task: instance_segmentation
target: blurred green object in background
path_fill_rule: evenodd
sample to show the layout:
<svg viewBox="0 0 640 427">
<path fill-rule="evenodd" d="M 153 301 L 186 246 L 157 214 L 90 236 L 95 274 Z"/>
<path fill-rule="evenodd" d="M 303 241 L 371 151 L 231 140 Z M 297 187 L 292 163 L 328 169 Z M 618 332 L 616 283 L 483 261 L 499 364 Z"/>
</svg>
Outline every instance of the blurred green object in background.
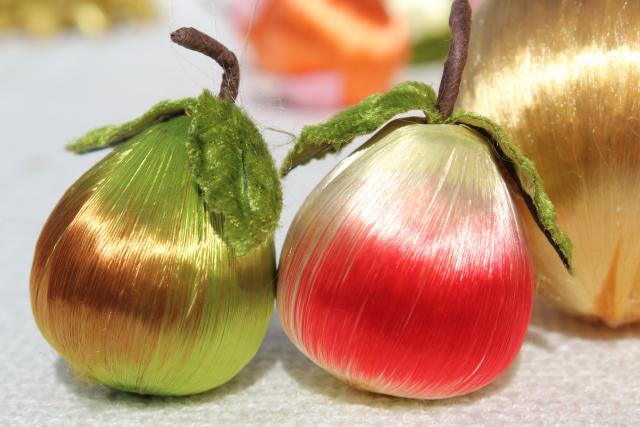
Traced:
<svg viewBox="0 0 640 427">
<path fill-rule="evenodd" d="M 424 39 L 415 43 L 412 50 L 411 62 L 416 64 L 439 61 L 446 57 L 449 47 L 450 41 L 450 33 L 446 32 L 437 37 Z"/>
<path fill-rule="evenodd" d="M 448 51 L 450 34 L 448 22 L 452 0 L 386 0 L 386 6 L 392 13 L 399 16 L 406 21 L 409 27 L 413 46 L 411 62 L 415 64 L 440 61 L 445 58 Z M 471 0 L 470 3 L 475 10 L 484 0 Z"/>
</svg>

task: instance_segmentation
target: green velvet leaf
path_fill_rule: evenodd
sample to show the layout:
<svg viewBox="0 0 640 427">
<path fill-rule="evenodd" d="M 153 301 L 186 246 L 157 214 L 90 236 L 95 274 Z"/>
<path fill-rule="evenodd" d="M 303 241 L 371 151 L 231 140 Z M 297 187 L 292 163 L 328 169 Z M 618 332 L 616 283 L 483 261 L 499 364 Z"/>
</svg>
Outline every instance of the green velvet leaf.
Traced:
<svg viewBox="0 0 640 427">
<path fill-rule="evenodd" d="M 236 105 L 228 101 L 217 98 L 206 90 L 197 100 L 189 133 L 188 147 L 191 165 L 196 183 L 200 188 L 209 209 L 213 214 L 221 214 L 224 220 L 223 229 L 223 237 L 234 248 L 239 256 L 246 255 L 250 250 L 273 236 L 278 223 L 282 204 L 282 197 L 280 183 L 274 163 L 267 146 L 256 126 Z"/>
<path fill-rule="evenodd" d="M 573 273 L 572 260 L 572 244 L 568 236 L 557 227 L 555 209 L 544 188 L 542 179 L 537 170 L 534 162 L 527 158 L 517 146 L 511 143 L 509 136 L 502 128 L 488 119 L 476 114 L 457 111 L 446 121 L 449 123 L 467 126 L 483 134 L 492 145 L 497 154 L 497 158 L 501 161 L 520 191 L 530 211 L 538 225 L 554 248 L 569 271 Z"/>
<path fill-rule="evenodd" d="M 387 93 L 372 95 L 359 103 L 338 113 L 326 122 L 304 128 L 294 147 L 287 155 L 281 167 L 280 172 L 283 177 L 296 167 L 307 163 L 313 159 L 319 159 L 332 152 L 338 152 L 358 136 L 364 135 L 374 132 L 387 121 L 400 114 L 415 110 L 423 110 L 429 123 L 442 123 L 442 118 L 436 107 L 436 94 L 430 86 L 417 82 L 405 82 L 399 84 Z"/>
<path fill-rule="evenodd" d="M 156 105 L 142 116 L 138 118 L 120 125 L 110 125 L 91 131 L 81 138 L 66 147 L 67 150 L 77 153 L 84 153 L 109 147 L 122 142 L 136 135 L 156 123 L 171 117 L 183 114 L 189 110 L 194 104 L 194 100 L 189 98 L 173 101 L 164 101 Z"/>
</svg>

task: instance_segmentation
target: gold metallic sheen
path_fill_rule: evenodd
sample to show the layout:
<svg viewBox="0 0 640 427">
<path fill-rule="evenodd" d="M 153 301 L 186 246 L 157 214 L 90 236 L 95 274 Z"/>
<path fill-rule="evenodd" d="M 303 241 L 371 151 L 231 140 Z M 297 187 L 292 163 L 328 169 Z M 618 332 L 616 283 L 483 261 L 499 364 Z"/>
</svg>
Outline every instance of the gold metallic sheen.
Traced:
<svg viewBox="0 0 640 427">
<path fill-rule="evenodd" d="M 640 2 L 628 0 L 489 0 L 474 18 L 469 59 L 458 105 L 464 109 L 485 115 L 508 128 L 513 139 L 536 164 L 558 213 L 558 225 L 568 233 L 574 244 L 575 278 L 568 274 L 532 221 L 526 216 L 527 228 L 534 253 L 540 290 L 549 299 L 569 312 L 586 317 L 599 319 L 611 326 L 640 321 L 640 197 L 640 31 Z"/>
<path fill-rule="evenodd" d="M 266 242 L 239 260 L 215 230 L 223 224 L 220 218 L 210 217 L 187 166 L 186 134 L 191 118 L 181 117 L 154 126 L 131 140 L 118 146 L 102 161 L 84 175 L 69 189 L 50 216 L 37 245 L 31 281 L 31 297 L 34 316 L 44 336 L 80 377 L 120 390 L 154 395 L 187 395 L 205 391 L 225 383 L 241 370 L 254 356 L 266 333 L 274 305 L 275 254 L 273 241 Z"/>
</svg>

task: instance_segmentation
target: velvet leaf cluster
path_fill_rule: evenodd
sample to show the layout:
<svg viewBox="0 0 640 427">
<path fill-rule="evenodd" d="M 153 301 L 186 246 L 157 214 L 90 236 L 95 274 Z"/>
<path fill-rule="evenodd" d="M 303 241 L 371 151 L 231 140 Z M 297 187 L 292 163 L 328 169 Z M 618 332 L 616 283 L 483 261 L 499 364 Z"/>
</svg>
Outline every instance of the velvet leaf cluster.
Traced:
<svg viewBox="0 0 640 427">
<path fill-rule="evenodd" d="M 387 93 L 372 95 L 358 104 L 344 110 L 322 123 L 305 127 L 295 144 L 286 157 L 280 170 L 281 175 L 285 175 L 298 166 L 305 164 L 313 159 L 319 159 L 330 153 L 338 152 L 357 137 L 373 133 L 395 116 L 417 110 L 423 111 L 425 115 L 425 125 L 444 124 L 464 126 L 481 134 L 492 148 L 496 159 L 509 176 L 504 177 L 515 183 L 518 191 L 525 201 L 532 215 L 568 270 L 573 272 L 571 261 L 573 248 L 569 237 L 557 227 L 555 209 L 544 188 L 542 180 L 533 161 L 527 158 L 517 146 L 512 143 L 507 132 L 489 119 L 476 114 L 457 111 L 447 119 L 443 118 L 436 106 L 437 99 L 433 88 L 421 83 L 409 81 L 399 84 Z M 407 124 L 416 122 L 407 120 Z"/>
<path fill-rule="evenodd" d="M 266 144 L 255 124 L 238 106 L 204 91 L 200 97 L 161 102 L 137 119 L 118 125 L 109 125 L 90 132 L 67 147 L 71 152 L 82 153 L 102 149 L 124 142 L 156 124 L 185 114 L 191 118 L 191 125 L 184 138 L 194 182 L 198 187 L 210 212 L 223 217 L 222 237 L 241 257 L 257 246 L 272 238 L 277 227 L 282 207 L 281 187 L 275 164 Z"/>
</svg>

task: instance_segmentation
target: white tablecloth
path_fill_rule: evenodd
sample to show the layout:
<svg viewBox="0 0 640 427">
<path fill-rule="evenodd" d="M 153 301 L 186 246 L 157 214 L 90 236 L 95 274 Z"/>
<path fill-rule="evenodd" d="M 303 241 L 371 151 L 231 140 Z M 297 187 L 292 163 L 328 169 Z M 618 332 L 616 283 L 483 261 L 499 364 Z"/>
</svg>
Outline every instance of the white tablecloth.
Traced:
<svg viewBox="0 0 640 427">
<path fill-rule="evenodd" d="M 147 398 L 120 393 L 76 380 L 56 353 L 44 342 L 32 319 L 28 296 L 28 280 L 34 245 L 45 219 L 64 191 L 105 152 L 76 157 L 62 150 L 63 145 L 91 128 L 134 118 L 158 100 L 195 95 L 204 87 L 216 88 L 220 72 L 211 61 L 172 45 L 167 38 L 171 30 L 183 25 L 195 25 L 228 43 L 238 52 L 243 52 L 244 41 L 229 29 L 221 9 L 208 1 L 187 1 L 167 3 L 164 20 L 145 27 L 124 27 L 102 39 L 88 40 L 73 34 L 39 44 L 16 36 L 0 39 L 0 148 L 0 381 L 3 391 L 0 403 L 0 426 L 39 425 L 375 425 L 383 426 L 400 425 L 631 425 L 640 423 L 640 327 L 612 330 L 571 319 L 538 302 L 527 339 L 520 356 L 506 374 L 484 390 L 468 396 L 445 401 L 423 402 L 372 395 L 349 389 L 304 358 L 287 340 L 274 318 L 269 334 L 256 359 L 231 382 L 212 392 L 188 398 Z M 280 162 L 293 138 L 272 128 L 297 133 L 303 125 L 323 119 L 332 112 L 300 110 L 264 100 L 249 67 L 245 68 L 240 104 L 256 119 Z M 305 196 L 340 157 L 336 155 L 295 172 L 284 182 L 285 208 L 277 238 L 280 247 L 290 221 Z M 437 84 L 439 68 L 417 68 L 402 76 Z"/>
</svg>

